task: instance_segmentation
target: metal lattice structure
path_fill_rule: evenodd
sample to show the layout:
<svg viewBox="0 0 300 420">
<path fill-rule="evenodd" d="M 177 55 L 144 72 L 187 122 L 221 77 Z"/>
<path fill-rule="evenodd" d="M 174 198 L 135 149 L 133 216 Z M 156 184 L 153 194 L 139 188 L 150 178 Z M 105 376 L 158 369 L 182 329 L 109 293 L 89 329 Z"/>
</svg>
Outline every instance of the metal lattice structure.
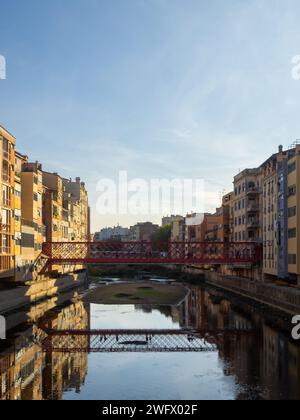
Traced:
<svg viewBox="0 0 300 420">
<path fill-rule="evenodd" d="M 212 352 L 217 351 L 217 344 L 214 338 L 207 333 L 203 334 L 179 330 L 166 330 L 162 331 L 156 330 L 148 330 L 144 331 L 138 330 L 119 331 L 115 330 L 87 331 L 51 331 L 48 336 L 44 341 L 42 346 L 44 351 L 48 352 L 65 353 L 152 353 L 157 352 L 161 353 L 166 352 Z"/>
<path fill-rule="evenodd" d="M 143 241 L 137 242 L 75 242 L 45 243 L 43 246 L 43 253 L 48 259 L 48 264 L 169 264 L 184 265 L 191 264 L 214 265 L 229 264 L 233 265 L 244 264 L 249 264 L 254 265 L 260 263 L 262 254 L 261 245 L 253 242 L 229 242 L 177 242 L 159 243 Z"/>
<path fill-rule="evenodd" d="M 225 336 L 239 336 L 245 334 L 252 334 L 252 330 L 235 330 L 207 330 L 203 331 L 181 330 L 79 330 L 57 331 L 55 330 L 47 331 L 47 337 L 42 344 L 43 351 L 47 352 L 62 353 L 151 353 L 157 352 L 159 353 L 168 352 L 216 352 L 221 339 Z"/>
</svg>

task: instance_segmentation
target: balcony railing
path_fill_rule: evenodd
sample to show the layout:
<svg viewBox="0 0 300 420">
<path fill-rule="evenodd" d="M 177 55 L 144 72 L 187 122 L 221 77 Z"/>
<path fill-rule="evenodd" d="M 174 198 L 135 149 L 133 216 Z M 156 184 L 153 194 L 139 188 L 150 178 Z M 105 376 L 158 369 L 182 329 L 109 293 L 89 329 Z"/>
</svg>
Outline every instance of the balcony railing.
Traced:
<svg viewBox="0 0 300 420">
<path fill-rule="evenodd" d="M 11 226 L 9 225 L 0 223 L 0 231 L 3 233 L 10 233 L 11 231 Z"/>
<path fill-rule="evenodd" d="M 5 173 L 3 173 L 3 182 L 10 184 L 11 182 L 11 176 L 9 174 Z"/>
<path fill-rule="evenodd" d="M 3 151 L 3 158 L 6 160 L 11 161 L 11 152 L 9 151 Z"/>
<path fill-rule="evenodd" d="M 259 206 L 256 204 L 250 204 L 252 205 L 248 205 L 247 210 L 249 212 L 259 212 Z"/>
<path fill-rule="evenodd" d="M 10 208 L 11 206 L 11 199 L 3 199 L 2 205 L 5 207 L 6 207 Z"/>
<path fill-rule="evenodd" d="M 252 194 L 259 194 L 261 190 L 260 189 L 259 187 L 251 187 L 247 189 L 247 194 L 251 195 Z"/>
<path fill-rule="evenodd" d="M 0 245 L 0 251 L 1 255 L 6 254 L 6 255 L 10 255 L 11 251 L 11 249 L 12 248 L 3 246 L 1 247 Z"/>
<path fill-rule="evenodd" d="M 247 223 L 247 227 L 250 228 L 258 228 L 260 225 L 260 221 L 258 220 L 249 220 Z"/>
</svg>

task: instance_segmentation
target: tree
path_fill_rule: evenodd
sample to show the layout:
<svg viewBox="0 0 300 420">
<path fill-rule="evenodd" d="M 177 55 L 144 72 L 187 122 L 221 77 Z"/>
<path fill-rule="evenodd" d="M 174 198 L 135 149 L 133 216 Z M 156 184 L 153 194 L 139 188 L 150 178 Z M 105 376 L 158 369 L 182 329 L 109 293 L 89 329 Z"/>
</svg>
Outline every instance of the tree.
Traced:
<svg viewBox="0 0 300 420">
<path fill-rule="evenodd" d="M 151 239 L 152 239 L 153 242 L 169 242 L 171 238 L 172 226 L 173 225 L 167 225 L 163 227 L 161 227 L 153 234 Z"/>
</svg>

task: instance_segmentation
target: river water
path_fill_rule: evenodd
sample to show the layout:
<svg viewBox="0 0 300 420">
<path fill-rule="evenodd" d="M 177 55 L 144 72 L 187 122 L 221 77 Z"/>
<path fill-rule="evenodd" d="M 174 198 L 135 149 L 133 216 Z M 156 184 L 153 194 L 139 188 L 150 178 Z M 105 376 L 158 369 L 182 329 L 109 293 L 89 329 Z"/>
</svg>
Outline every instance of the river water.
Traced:
<svg viewBox="0 0 300 420">
<path fill-rule="evenodd" d="M 300 345 L 290 340 L 290 316 L 281 317 L 264 308 L 200 287 L 191 287 L 189 296 L 179 307 L 154 307 L 135 305 L 118 306 L 85 304 L 79 296 L 69 295 L 60 303 L 53 299 L 38 305 L 25 312 L 8 314 L 8 322 L 12 327 L 7 340 L 0 342 L 0 399 L 54 399 L 77 400 L 81 399 L 128 400 L 243 399 L 300 399 Z M 222 335 L 218 337 L 217 350 L 211 353 L 57 353 L 43 353 L 38 339 L 41 321 L 52 329 L 177 329 L 188 328 L 214 330 L 233 329 L 250 331 L 247 333 Z"/>
</svg>

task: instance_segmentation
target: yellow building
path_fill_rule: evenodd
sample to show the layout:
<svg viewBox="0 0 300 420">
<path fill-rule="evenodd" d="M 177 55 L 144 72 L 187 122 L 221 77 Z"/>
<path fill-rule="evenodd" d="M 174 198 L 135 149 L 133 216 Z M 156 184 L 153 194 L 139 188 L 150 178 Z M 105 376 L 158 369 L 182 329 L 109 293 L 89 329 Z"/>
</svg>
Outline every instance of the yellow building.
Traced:
<svg viewBox="0 0 300 420">
<path fill-rule="evenodd" d="M 27 162 L 28 157 L 21 154 L 16 151 L 15 154 L 15 179 L 14 208 L 15 230 L 15 246 L 16 268 L 16 280 L 21 280 L 24 265 L 22 255 L 22 170 L 23 164 Z"/>
<path fill-rule="evenodd" d="M 45 228 L 43 224 L 42 211 L 43 180 L 42 167 L 38 162 L 32 163 L 25 162 L 22 167 L 22 225 L 33 228 L 33 258 L 35 261 L 42 251 L 42 245 L 45 240 Z"/>
<path fill-rule="evenodd" d="M 300 285 L 300 234 L 299 236 L 300 228 L 300 182 L 298 183 L 300 179 L 300 145 L 297 144 L 296 147 L 291 149 L 288 154 L 288 168 L 287 183 L 288 187 L 287 189 L 288 211 L 288 270 L 290 279 L 293 280 Z"/>
<path fill-rule="evenodd" d="M 63 238 L 62 233 L 62 226 L 63 204 L 63 185 L 62 178 L 56 173 L 51 173 L 43 171 L 43 185 L 44 189 L 43 194 L 43 221 L 46 227 L 46 238 L 48 242 L 62 242 Z"/>
<path fill-rule="evenodd" d="M 15 260 L 14 237 L 15 232 L 14 211 L 14 198 L 15 176 L 15 148 L 16 140 L 7 130 L 0 126 L 1 164 L 1 179 L 2 189 L 1 212 L 0 234 L 1 238 L 0 271 L 0 278 L 10 281 L 14 279 L 15 271 Z"/>
<path fill-rule="evenodd" d="M 43 374 L 44 383 L 43 390 L 45 399 L 61 400 L 66 389 L 74 388 L 79 392 L 87 374 L 88 365 L 87 364 L 87 354 L 83 352 L 81 353 L 58 353 L 48 352 L 46 360 L 46 365 Z M 85 305 L 80 302 L 73 302 L 70 306 L 58 311 L 54 311 L 51 319 L 47 318 L 46 328 L 60 330 L 86 330 L 90 328 L 90 310 L 89 305 Z M 89 337 L 77 337 L 78 347 L 89 347 Z M 59 344 L 68 347 L 70 338 L 66 337 L 59 337 Z M 57 341 L 56 337 L 51 338 L 54 345 Z M 74 342 L 72 338 L 72 346 Z"/>
<path fill-rule="evenodd" d="M 70 222 L 69 229 L 71 236 L 71 241 L 84 242 L 90 240 L 89 211 L 88 198 L 88 194 L 85 185 L 85 183 L 81 182 L 80 178 L 76 178 L 75 182 L 67 179 L 63 179 L 64 197 L 64 207 L 69 210 L 70 218 Z"/>
</svg>

